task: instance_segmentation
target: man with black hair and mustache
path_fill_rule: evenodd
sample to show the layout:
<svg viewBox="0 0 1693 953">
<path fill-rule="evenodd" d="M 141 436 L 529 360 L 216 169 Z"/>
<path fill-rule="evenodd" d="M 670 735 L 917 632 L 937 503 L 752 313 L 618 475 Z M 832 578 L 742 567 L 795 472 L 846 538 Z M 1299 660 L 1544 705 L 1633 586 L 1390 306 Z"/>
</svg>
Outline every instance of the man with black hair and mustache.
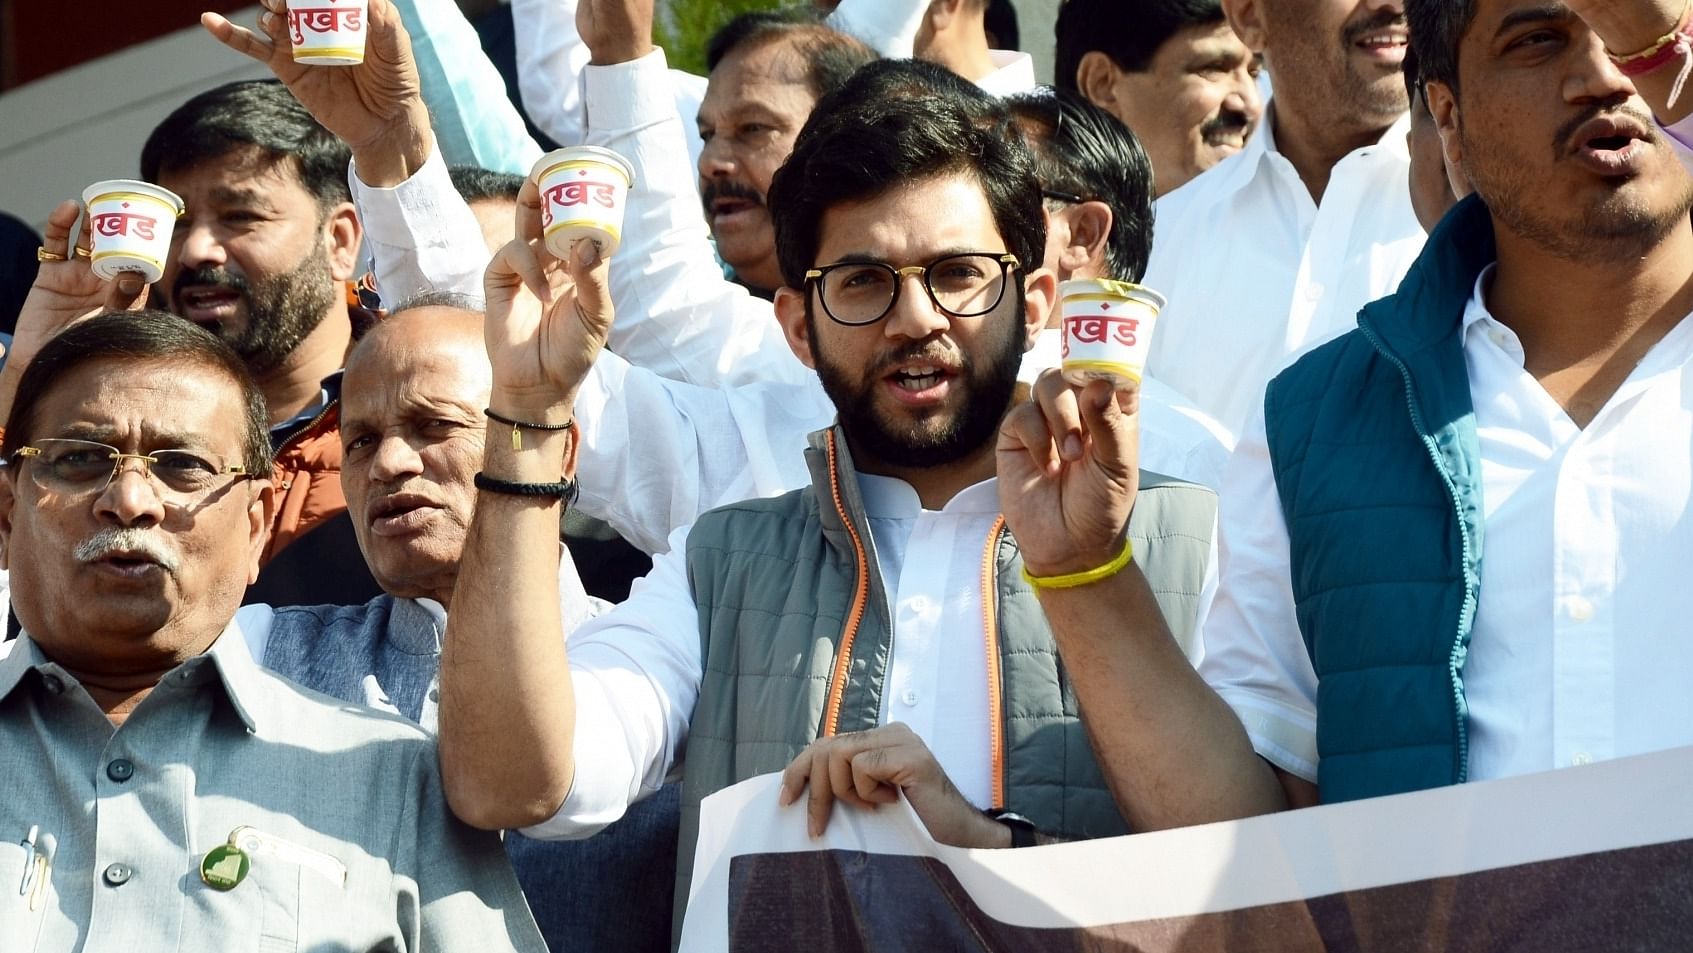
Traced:
<svg viewBox="0 0 1693 953">
<path fill-rule="evenodd" d="M 1409 198 L 1409 154 L 1405 143 L 1407 100 L 1400 66 L 1407 44 L 1402 0 L 1222 0 L 1229 23 L 1248 48 L 1263 55 L 1276 86 L 1265 120 L 1246 148 L 1159 200 L 1159 231 L 1146 282 L 1170 297 L 1148 364 L 1153 372 L 1237 434 L 1261 402 L 1265 382 L 1297 354 L 1354 327 L 1357 309 L 1392 290 L 1420 250 L 1424 235 Z"/>
<path fill-rule="evenodd" d="M 1094 741 L 1124 809 L 1141 828 L 1183 825 L 1573 767 L 1693 744 L 1693 646 L 1685 624 L 1693 608 L 1684 568 L 1693 552 L 1693 415 L 1693 227 L 1686 102 L 1675 113 L 1686 2 L 1592 0 L 1580 5 L 1529 0 L 1405 0 L 1425 93 L 1446 154 L 1475 192 L 1446 214 L 1397 292 L 1364 307 L 1356 330 L 1305 355 L 1269 383 L 1259 420 L 1243 435 L 1222 494 L 1223 579 L 1203 629 L 1206 656 L 1197 674 L 1173 651 L 1135 573 L 1041 598 L 1085 711 L 1098 718 Z M 1045 413 L 1022 411 L 1023 429 L 1042 447 L 1079 429 L 1062 381 L 1044 379 L 1037 388 Z M 1073 535 L 1062 547 L 1083 560 L 1115 540 L 1106 532 Z"/>
<path fill-rule="evenodd" d="M 1264 107 L 1258 86 L 1260 59 L 1239 40 L 1224 15 L 1220 0 L 1141 0 L 1126 5 L 1122 0 L 1067 0 L 1058 8 L 1055 85 L 1109 111 L 1133 131 L 1152 159 L 1158 196 L 1174 190 L 1224 159 L 1241 151 L 1257 126 Z M 1135 28 L 1124 29 L 1125 18 L 1131 18 Z"/>
<path fill-rule="evenodd" d="M 266 395 L 276 459 L 279 503 L 265 555 L 266 567 L 250 596 L 271 603 L 360 603 L 380 592 L 357 553 L 339 484 L 338 398 L 342 363 L 353 336 L 346 281 L 354 277 L 363 230 L 348 190 L 348 146 L 314 120 L 281 83 L 238 81 L 189 99 L 155 128 L 141 151 L 142 176 L 182 196 L 187 210 L 176 226 L 165 271 L 155 291 L 171 311 L 214 332 L 240 354 Z"/>
</svg>

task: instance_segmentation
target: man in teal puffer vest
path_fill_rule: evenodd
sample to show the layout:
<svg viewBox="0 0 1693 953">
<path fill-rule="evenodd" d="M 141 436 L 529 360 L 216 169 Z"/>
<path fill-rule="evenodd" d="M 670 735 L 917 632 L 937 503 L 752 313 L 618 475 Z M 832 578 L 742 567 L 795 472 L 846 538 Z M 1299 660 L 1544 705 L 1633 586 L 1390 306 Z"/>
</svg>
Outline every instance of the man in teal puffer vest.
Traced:
<svg viewBox="0 0 1693 953">
<path fill-rule="evenodd" d="M 1304 357 L 1268 386 L 1261 425 L 1244 436 L 1222 493 L 1223 582 L 1203 627 L 1206 657 L 1197 677 L 1168 653 L 1155 614 L 1125 631 L 1122 609 L 1135 594 L 1132 576 L 1042 599 L 1125 815 L 1136 828 L 1172 826 L 1538 771 L 1693 743 L 1693 642 L 1685 634 L 1693 597 L 1682 576 L 1693 546 L 1688 500 L 1693 474 L 1693 226 L 1693 188 L 1667 135 L 1604 40 L 1575 11 L 1530 0 L 1409 0 L 1405 6 L 1447 156 L 1467 173 L 1478 194 L 1449 213 L 1397 294 L 1364 308 L 1358 330 Z M 1665 56 L 1666 76 L 1643 75 L 1644 88 L 1666 92 L 1680 60 Z M 1049 380 L 1037 395 L 1053 409 L 1073 399 Z M 1108 540 L 1080 538 L 1075 545 L 1105 552 Z"/>
<path fill-rule="evenodd" d="M 489 347 L 495 373 L 492 414 L 521 423 L 492 434 L 444 650 L 440 723 L 450 803 L 470 823 L 556 837 L 589 836 L 679 768 L 684 791 L 678 898 L 685 898 L 701 799 L 739 780 L 784 769 L 817 738 L 873 734 L 888 747 L 920 737 L 929 771 L 909 795 L 938 837 L 982 847 L 1014 843 L 1011 826 L 985 818 L 982 809 L 1012 812 L 1049 833 L 1077 839 L 1126 831 L 1098 766 L 1013 538 L 1004 531 L 993 441 L 1012 400 L 1019 360 L 1054 308 L 1057 282 L 1040 267 L 1045 223 L 1031 156 L 1001 109 L 933 86 L 923 70 L 911 70 L 907 91 L 892 99 L 856 95 L 852 83 L 815 113 L 770 193 L 786 278 L 777 311 L 796 354 L 818 371 L 839 412 L 837 424 L 812 436 L 810 488 L 715 510 L 679 534 L 625 603 L 562 645 L 554 571 L 542 572 L 542 522 L 557 518 L 557 501 L 533 496 L 570 469 L 568 431 L 571 399 L 609 324 L 609 302 L 596 298 L 592 248 L 566 266 L 514 244 L 498 257 L 488 276 Z M 1205 581 L 1215 500 L 1204 488 L 1130 471 L 1142 488 L 1126 531 L 1172 629 L 1188 631 Z M 549 308 L 517 287 L 544 274 L 554 280 Z M 819 800 L 841 789 L 814 783 Z"/>
</svg>

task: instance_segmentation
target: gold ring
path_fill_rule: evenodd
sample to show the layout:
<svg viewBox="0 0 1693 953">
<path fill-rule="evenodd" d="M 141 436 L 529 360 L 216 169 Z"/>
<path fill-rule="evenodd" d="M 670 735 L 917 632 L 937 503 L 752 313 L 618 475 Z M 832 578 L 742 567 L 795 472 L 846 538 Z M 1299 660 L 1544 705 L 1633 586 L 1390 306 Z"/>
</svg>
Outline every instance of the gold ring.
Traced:
<svg viewBox="0 0 1693 953">
<path fill-rule="evenodd" d="M 76 245 L 74 252 L 77 257 L 84 259 L 91 259 L 91 250 Z"/>
<path fill-rule="evenodd" d="M 47 251 L 43 245 L 37 249 L 36 256 L 38 262 L 62 262 L 68 260 L 66 256 L 52 253 Z"/>
</svg>

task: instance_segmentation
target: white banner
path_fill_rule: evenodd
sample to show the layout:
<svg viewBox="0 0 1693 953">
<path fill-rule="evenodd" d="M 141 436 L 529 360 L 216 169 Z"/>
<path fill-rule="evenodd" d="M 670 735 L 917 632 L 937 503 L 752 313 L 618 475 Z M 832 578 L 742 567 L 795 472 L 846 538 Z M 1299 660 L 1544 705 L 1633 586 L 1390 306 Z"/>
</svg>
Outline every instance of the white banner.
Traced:
<svg viewBox="0 0 1693 953">
<path fill-rule="evenodd" d="M 804 801 L 779 810 L 776 774 L 753 779 L 706 799 L 682 945 L 684 953 L 805 950 L 809 953 L 959 950 L 1192 952 L 1275 951 L 1515 950 L 1554 953 L 1594 950 L 1693 950 L 1693 747 L 1560 771 L 1163 832 L 1018 850 L 963 850 L 935 844 L 904 801 L 870 813 L 836 805 L 826 836 L 814 842 L 806 834 Z"/>
</svg>

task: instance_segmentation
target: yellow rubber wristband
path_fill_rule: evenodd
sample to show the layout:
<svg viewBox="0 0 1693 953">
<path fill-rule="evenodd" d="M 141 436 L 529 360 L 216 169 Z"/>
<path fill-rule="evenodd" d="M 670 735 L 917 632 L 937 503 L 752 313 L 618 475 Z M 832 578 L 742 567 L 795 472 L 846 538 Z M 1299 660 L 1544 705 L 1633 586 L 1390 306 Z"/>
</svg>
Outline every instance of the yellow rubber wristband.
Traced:
<svg viewBox="0 0 1693 953">
<path fill-rule="evenodd" d="M 1024 580 L 1036 589 L 1070 589 L 1095 583 L 1115 575 L 1128 566 L 1133 559 L 1132 540 L 1125 538 L 1123 549 L 1119 555 L 1104 565 L 1085 571 L 1057 576 L 1039 577 L 1032 575 L 1025 566 L 1021 572 Z"/>
</svg>

